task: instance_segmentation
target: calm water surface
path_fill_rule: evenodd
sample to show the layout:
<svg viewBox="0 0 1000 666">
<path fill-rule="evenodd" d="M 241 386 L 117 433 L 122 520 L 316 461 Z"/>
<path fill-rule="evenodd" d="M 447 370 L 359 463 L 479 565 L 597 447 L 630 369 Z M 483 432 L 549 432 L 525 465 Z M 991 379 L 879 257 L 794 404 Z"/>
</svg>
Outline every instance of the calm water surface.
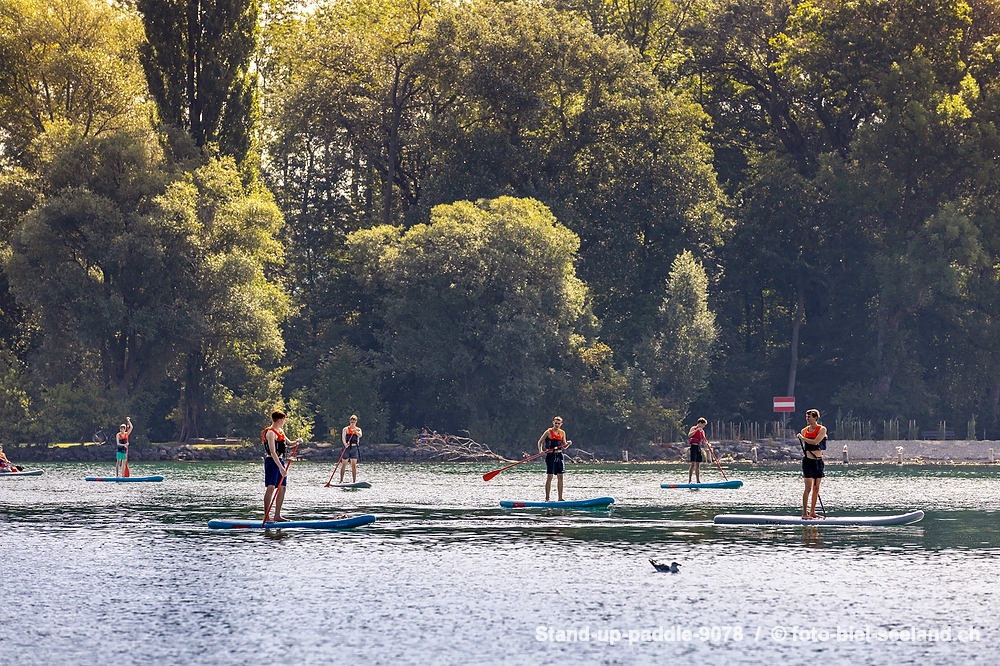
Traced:
<svg viewBox="0 0 1000 666">
<path fill-rule="evenodd" d="M 488 465 L 363 465 L 361 471 L 374 488 L 355 492 L 324 488 L 330 464 L 293 464 L 285 514 L 293 518 L 323 518 L 343 512 L 376 514 L 378 523 L 351 531 L 209 532 L 210 517 L 261 517 L 261 466 L 247 463 L 133 464 L 132 475 L 164 474 L 160 484 L 85 484 L 83 476 L 111 473 L 112 465 L 48 464 L 41 478 L 0 479 L 0 565 L 4 580 L 0 613 L 0 664 L 44 664 L 566 664 L 705 663 L 998 664 L 1000 656 L 1000 466 L 831 466 L 822 495 L 829 514 L 896 513 L 921 507 L 928 517 L 914 526 L 883 528 L 748 527 L 712 525 L 717 512 L 796 512 L 802 485 L 795 469 L 732 469 L 729 474 L 747 482 L 741 490 L 663 490 L 660 482 L 686 480 L 686 468 L 675 465 L 572 466 L 567 475 L 566 499 L 613 495 L 618 503 L 612 511 L 503 511 L 499 499 L 543 499 L 543 470 L 528 464 L 482 483 Z M 647 558 L 681 562 L 680 575 L 656 573 Z M 951 641 L 904 640 L 927 630 L 950 632 Z"/>
</svg>

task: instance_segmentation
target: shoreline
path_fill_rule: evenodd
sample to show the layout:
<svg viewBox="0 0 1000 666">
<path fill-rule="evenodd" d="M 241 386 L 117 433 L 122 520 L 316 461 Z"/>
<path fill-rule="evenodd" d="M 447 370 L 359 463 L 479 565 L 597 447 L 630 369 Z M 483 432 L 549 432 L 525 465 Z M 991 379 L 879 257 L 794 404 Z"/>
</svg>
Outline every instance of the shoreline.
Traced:
<svg viewBox="0 0 1000 666">
<path fill-rule="evenodd" d="M 831 441 L 825 456 L 827 464 L 843 465 L 843 446 L 847 446 L 850 464 L 995 464 L 1000 462 L 1000 441 L 930 441 L 910 440 L 888 441 L 839 441 Z M 136 462 L 176 461 L 259 461 L 262 457 L 260 446 L 248 443 L 202 444 L 163 443 L 131 446 L 128 460 Z M 712 445 L 722 464 L 754 464 L 799 466 L 802 452 L 796 443 L 723 441 Z M 9 457 L 17 464 L 47 462 L 105 462 L 114 460 L 115 445 L 75 444 L 71 445 L 13 445 L 8 447 Z M 638 445 L 628 452 L 628 461 L 604 451 L 574 457 L 572 449 L 566 456 L 571 464 L 608 464 L 612 463 L 645 464 L 672 463 L 687 464 L 688 447 L 682 443 Z M 492 462 L 502 466 L 505 461 L 481 456 L 453 456 L 404 445 L 362 445 L 360 462 L 419 463 Z M 319 442 L 301 446 L 295 459 L 304 461 L 337 462 L 343 447 L 329 443 Z M 702 469 L 715 468 L 711 458 L 706 454 Z"/>
</svg>

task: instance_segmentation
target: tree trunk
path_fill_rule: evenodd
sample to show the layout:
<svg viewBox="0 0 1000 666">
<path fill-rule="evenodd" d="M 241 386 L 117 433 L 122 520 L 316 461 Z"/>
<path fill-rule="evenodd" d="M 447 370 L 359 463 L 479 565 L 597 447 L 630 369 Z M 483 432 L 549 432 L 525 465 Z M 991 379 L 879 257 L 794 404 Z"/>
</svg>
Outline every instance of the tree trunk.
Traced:
<svg viewBox="0 0 1000 666">
<path fill-rule="evenodd" d="M 398 149 L 398 139 L 399 127 L 402 111 L 402 104 L 399 98 L 400 72 L 397 67 L 389 98 L 390 111 L 387 152 L 386 171 L 383 196 L 383 206 L 382 223 L 389 226 L 392 221 L 391 215 L 393 195 L 393 186 L 395 178 Z"/>
<path fill-rule="evenodd" d="M 200 43 L 200 0 L 189 0 L 187 8 L 187 78 L 188 108 L 189 116 L 188 120 L 189 130 L 197 146 L 201 147 L 205 143 L 201 124 L 201 105 L 198 84 L 200 61 L 199 55 Z"/>
<path fill-rule="evenodd" d="M 203 399 L 201 383 L 203 359 L 202 350 L 197 350 L 190 353 L 185 374 L 185 381 L 182 396 L 182 403 L 183 419 L 179 440 L 184 442 L 191 438 L 200 436 L 200 415 Z"/>
<path fill-rule="evenodd" d="M 796 297 L 797 295 L 796 307 L 793 319 L 793 324 L 791 340 L 791 356 L 787 391 L 786 396 L 794 396 L 796 380 L 799 353 L 798 349 L 799 345 L 799 333 L 802 321 L 804 317 L 804 288 L 802 279 L 799 277 L 796 282 Z"/>
</svg>

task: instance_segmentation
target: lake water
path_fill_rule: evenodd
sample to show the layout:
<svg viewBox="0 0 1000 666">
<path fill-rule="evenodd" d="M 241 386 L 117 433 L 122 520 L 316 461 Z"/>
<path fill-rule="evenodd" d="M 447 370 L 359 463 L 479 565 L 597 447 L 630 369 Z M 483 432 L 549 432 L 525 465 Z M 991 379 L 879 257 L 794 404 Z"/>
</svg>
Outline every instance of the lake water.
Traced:
<svg viewBox="0 0 1000 666">
<path fill-rule="evenodd" d="M 747 484 L 740 490 L 665 490 L 659 483 L 686 481 L 686 467 L 675 465 L 570 466 L 565 499 L 612 495 L 618 501 L 613 511 L 504 511 L 499 499 L 543 499 L 544 470 L 529 463 L 485 483 L 480 478 L 492 465 L 364 465 L 360 468 L 373 489 L 354 491 L 324 488 L 330 464 L 294 463 L 284 513 L 288 518 L 323 518 L 343 512 L 376 514 L 378 522 L 352 531 L 209 532 L 210 517 L 261 517 L 261 467 L 247 463 L 154 463 L 132 466 L 132 475 L 164 474 L 163 484 L 85 484 L 84 476 L 113 473 L 113 465 L 46 464 L 41 478 L 0 479 L 0 566 L 4 576 L 0 615 L 0 664 L 567 664 L 696 663 L 997 664 L 1000 656 L 1000 466 L 831 466 L 821 494 L 830 515 L 927 510 L 925 521 L 911 526 L 874 528 L 714 526 L 713 514 L 756 512 L 795 514 L 802 484 L 795 468 L 742 468 L 727 471 Z M 682 563 L 680 574 L 657 573 L 647 561 L 651 558 Z"/>
</svg>

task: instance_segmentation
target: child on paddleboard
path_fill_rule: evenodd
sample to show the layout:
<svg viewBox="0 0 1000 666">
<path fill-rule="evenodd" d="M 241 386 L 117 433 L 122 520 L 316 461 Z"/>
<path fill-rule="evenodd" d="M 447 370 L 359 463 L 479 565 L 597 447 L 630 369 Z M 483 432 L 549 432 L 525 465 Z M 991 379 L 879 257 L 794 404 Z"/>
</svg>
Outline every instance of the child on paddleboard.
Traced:
<svg viewBox="0 0 1000 666">
<path fill-rule="evenodd" d="M 689 431 L 689 456 L 690 462 L 688 483 L 691 483 L 693 473 L 697 483 L 700 483 L 700 465 L 704 460 L 701 448 L 702 444 L 709 446 L 704 430 L 707 423 L 706 418 L 699 418 L 696 423 Z"/>
<path fill-rule="evenodd" d="M 133 427 L 130 420 L 130 417 L 126 417 L 126 424 L 121 424 L 116 437 L 116 477 L 122 476 L 127 459 L 130 432 L 131 434 Z"/>
<path fill-rule="evenodd" d="M 342 433 L 342 442 L 344 446 L 344 452 L 343 454 L 344 464 L 341 470 L 340 484 L 343 484 L 347 465 L 347 461 L 350 461 L 352 473 L 352 483 L 357 483 L 357 464 L 360 438 L 362 435 L 362 430 L 357 426 L 358 418 L 356 415 L 351 415 L 349 419 L 349 425 L 343 428 Z"/>
<path fill-rule="evenodd" d="M 802 519 L 816 519 L 820 518 L 815 511 L 821 481 L 824 476 L 824 467 L 823 452 L 826 448 L 827 436 L 827 431 L 826 427 L 818 423 L 820 415 L 819 410 L 811 409 L 806 411 L 806 417 L 807 425 L 795 436 L 799 439 L 803 452 L 803 465 L 804 489 L 802 500 Z"/>
<path fill-rule="evenodd" d="M 551 488 L 553 476 L 557 476 L 557 483 L 558 501 L 563 501 L 563 488 L 564 460 L 563 451 L 573 443 L 567 439 L 566 434 L 562 429 L 563 419 L 559 416 L 555 416 L 552 422 L 553 426 L 544 432 L 538 441 L 538 452 L 548 451 L 545 459 L 547 475 L 545 486 L 545 502 L 550 501 Z"/>
<path fill-rule="evenodd" d="M 285 413 L 278 411 L 274 411 L 271 416 L 272 420 L 271 426 L 262 432 L 262 442 L 264 446 L 264 473 L 266 489 L 264 499 L 265 513 L 270 509 L 272 496 L 277 491 L 274 503 L 274 517 L 272 522 L 286 522 L 281 515 L 281 509 L 287 485 L 287 463 L 283 460 L 286 452 L 286 439 L 283 429 L 286 419 Z M 299 438 L 296 443 L 301 444 L 303 440 Z"/>
</svg>

